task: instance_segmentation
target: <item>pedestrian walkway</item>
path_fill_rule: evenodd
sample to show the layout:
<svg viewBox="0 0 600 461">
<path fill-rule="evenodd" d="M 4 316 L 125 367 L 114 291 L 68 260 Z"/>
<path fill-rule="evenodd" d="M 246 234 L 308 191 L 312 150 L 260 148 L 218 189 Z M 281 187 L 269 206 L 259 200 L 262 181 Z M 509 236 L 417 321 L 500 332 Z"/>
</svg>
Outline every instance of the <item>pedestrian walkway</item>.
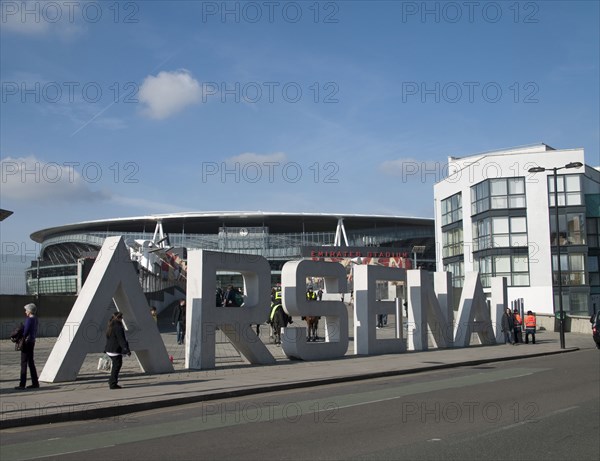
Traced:
<svg viewBox="0 0 600 461">
<path fill-rule="evenodd" d="M 177 345 L 174 331 L 161 333 L 168 352 L 173 358 L 175 372 L 151 376 L 142 373 L 134 356 L 124 358 L 124 365 L 120 375 L 121 390 L 109 390 L 107 382 L 108 374 L 97 371 L 97 362 L 101 354 L 88 354 L 76 381 L 63 383 L 41 383 L 41 389 L 16 390 L 20 366 L 20 355 L 9 340 L 0 341 L 0 428 L 96 418 L 111 418 L 132 412 L 182 404 L 302 387 L 376 377 L 390 376 L 458 366 L 464 366 L 595 348 L 591 335 L 566 333 L 566 350 L 560 350 L 558 333 L 542 331 L 537 334 L 537 344 L 483 346 L 375 356 L 355 356 L 352 340 L 346 356 L 335 360 L 308 362 L 287 360 L 279 346 L 269 343 L 268 327 L 263 325 L 261 329 L 261 337 L 277 361 L 275 365 L 263 366 L 247 365 L 221 333 L 217 331 L 216 368 L 212 370 L 184 370 L 184 346 Z M 40 372 L 57 338 L 39 338 L 35 350 L 37 367 Z M 390 325 L 379 330 L 377 334 L 393 336 L 395 330 Z"/>
</svg>

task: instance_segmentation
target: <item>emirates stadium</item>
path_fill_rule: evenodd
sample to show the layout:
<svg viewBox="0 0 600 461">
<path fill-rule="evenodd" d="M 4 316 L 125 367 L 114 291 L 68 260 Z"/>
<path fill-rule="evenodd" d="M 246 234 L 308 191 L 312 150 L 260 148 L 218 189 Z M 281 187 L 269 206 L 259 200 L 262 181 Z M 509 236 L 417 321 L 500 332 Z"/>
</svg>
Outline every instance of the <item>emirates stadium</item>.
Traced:
<svg viewBox="0 0 600 461">
<path fill-rule="evenodd" d="M 279 282 L 282 267 L 285 262 L 305 258 L 338 261 L 348 265 L 352 262 L 410 268 L 416 266 L 435 271 L 434 219 L 424 218 L 378 215 L 256 212 L 219 212 L 163 214 L 82 222 L 44 229 L 34 232 L 30 238 L 41 245 L 39 257 L 26 272 L 27 294 L 77 294 L 106 237 L 119 235 L 123 237 L 138 271 L 143 289 L 149 295 L 169 289 L 185 291 L 185 273 L 187 250 L 201 249 L 263 256 L 270 262 L 273 286 Z M 224 284 L 241 282 L 241 274 L 219 274 L 219 280 Z"/>
</svg>

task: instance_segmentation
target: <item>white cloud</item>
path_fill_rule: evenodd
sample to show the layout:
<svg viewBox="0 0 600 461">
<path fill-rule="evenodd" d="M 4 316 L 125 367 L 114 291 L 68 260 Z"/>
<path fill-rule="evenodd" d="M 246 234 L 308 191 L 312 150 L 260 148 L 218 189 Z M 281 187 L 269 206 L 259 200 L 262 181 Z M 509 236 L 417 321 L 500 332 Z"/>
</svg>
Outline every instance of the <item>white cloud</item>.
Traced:
<svg viewBox="0 0 600 461">
<path fill-rule="evenodd" d="M 74 165 L 69 165 L 70 162 L 44 162 L 32 156 L 26 157 L 6 157 L 0 161 L 1 169 L 1 190 L 3 200 L 27 201 L 36 203 L 85 201 L 89 202 L 109 199 L 109 193 L 91 190 L 90 185 L 98 181 L 98 174 L 102 174 L 97 167 L 85 169 L 89 174 L 83 175 L 76 170 Z"/>
<path fill-rule="evenodd" d="M 147 106 L 143 110 L 144 114 L 153 119 L 164 119 L 183 110 L 185 107 L 196 103 L 200 101 L 202 92 L 200 83 L 191 76 L 187 70 L 184 69 L 171 72 L 163 71 L 156 76 L 151 75 L 146 77 L 139 90 L 139 101 Z"/>
<path fill-rule="evenodd" d="M 278 152 L 270 154 L 244 153 L 231 157 L 227 159 L 227 163 L 233 164 L 236 163 L 244 164 L 253 163 L 263 164 L 270 163 L 282 163 L 286 161 L 287 157 L 285 153 L 281 152 Z"/>
<path fill-rule="evenodd" d="M 81 10 L 81 6 L 73 2 L 64 2 L 58 1 L 46 2 L 35 0 L 24 0 L 26 1 L 2 2 L 2 31 L 28 36 L 45 36 L 49 34 L 55 34 L 64 39 L 71 39 L 83 33 L 85 28 L 81 23 L 85 21 L 86 17 Z"/>
</svg>

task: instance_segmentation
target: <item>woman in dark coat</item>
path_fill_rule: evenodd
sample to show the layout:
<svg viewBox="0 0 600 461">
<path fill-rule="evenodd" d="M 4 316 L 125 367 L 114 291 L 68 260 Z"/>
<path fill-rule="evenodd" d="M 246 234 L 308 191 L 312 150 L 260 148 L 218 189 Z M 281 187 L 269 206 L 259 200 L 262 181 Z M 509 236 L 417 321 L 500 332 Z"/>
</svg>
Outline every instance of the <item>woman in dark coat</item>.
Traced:
<svg viewBox="0 0 600 461">
<path fill-rule="evenodd" d="M 112 315 L 109 321 L 106 333 L 107 340 L 105 348 L 105 353 L 111 358 L 112 364 L 111 374 L 109 380 L 109 389 L 119 389 L 122 387 L 118 385 L 118 377 L 122 364 L 122 359 L 123 355 L 131 355 L 128 343 L 125 336 L 125 330 L 122 322 L 123 318 L 122 313 L 118 312 Z"/>
<path fill-rule="evenodd" d="M 504 333 L 505 343 L 510 343 L 514 345 L 515 344 L 514 337 L 514 324 L 515 326 L 514 318 L 511 309 L 507 307 L 502 317 L 502 332 Z"/>
<path fill-rule="evenodd" d="M 35 304 L 31 303 L 24 306 L 26 318 L 23 333 L 23 341 L 21 351 L 21 369 L 19 386 L 15 387 L 15 389 L 20 390 L 26 389 L 27 373 L 27 367 L 30 370 L 32 383 L 28 388 L 39 388 L 39 383 L 38 376 L 34 360 L 34 349 L 36 341 L 36 337 L 38 328 L 38 320 L 36 316 L 37 308 Z"/>
</svg>

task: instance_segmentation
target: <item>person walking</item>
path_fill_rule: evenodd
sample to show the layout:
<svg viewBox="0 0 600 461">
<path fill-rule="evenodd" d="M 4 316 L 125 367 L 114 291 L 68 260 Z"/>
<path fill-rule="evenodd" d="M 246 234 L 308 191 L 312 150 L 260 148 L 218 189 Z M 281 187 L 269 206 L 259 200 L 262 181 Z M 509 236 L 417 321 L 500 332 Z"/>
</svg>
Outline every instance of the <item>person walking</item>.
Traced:
<svg viewBox="0 0 600 461">
<path fill-rule="evenodd" d="M 107 340 L 105 348 L 105 352 L 111 359 L 112 363 L 111 374 L 109 378 L 109 389 L 121 389 L 121 387 L 118 383 L 119 373 L 122 366 L 123 355 L 131 355 L 128 343 L 125 334 L 125 330 L 122 322 L 123 318 L 121 311 L 113 314 L 108 323 L 106 334 Z"/>
<path fill-rule="evenodd" d="M 173 323 L 176 327 L 177 335 L 177 344 L 180 345 L 184 344 L 185 339 L 186 317 L 186 302 L 183 298 L 179 300 L 179 305 L 175 307 L 173 314 Z"/>
<path fill-rule="evenodd" d="M 525 329 L 526 327 L 525 334 L 525 344 L 529 344 L 529 336 L 531 333 L 532 339 L 532 344 L 535 344 L 536 319 L 536 318 L 530 309 L 525 316 Z"/>
<path fill-rule="evenodd" d="M 22 390 L 26 389 L 27 373 L 27 367 L 30 371 L 32 384 L 27 387 L 28 388 L 40 388 L 39 383 L 38 376 L 34 360 L 34 350 L 38 327 L 38 319 L 36 315 L 37 307 L 35 304 L 31 303 L 24 306 L 25 314 L 27 318 L 24 325 L 22 346 L 21 351 L 21 369 L 19 386 L 14 388 L 18 390 Z"/>
<path fill-rule="evenodd" d="M 505 343 L 509 343 L 513 345 L 515 344 L 514 339 L 514 320 L 511 309 L 507 307 L 502 317 L 501 326 L 501 331 L 504 333 Z"/>
</svg>

